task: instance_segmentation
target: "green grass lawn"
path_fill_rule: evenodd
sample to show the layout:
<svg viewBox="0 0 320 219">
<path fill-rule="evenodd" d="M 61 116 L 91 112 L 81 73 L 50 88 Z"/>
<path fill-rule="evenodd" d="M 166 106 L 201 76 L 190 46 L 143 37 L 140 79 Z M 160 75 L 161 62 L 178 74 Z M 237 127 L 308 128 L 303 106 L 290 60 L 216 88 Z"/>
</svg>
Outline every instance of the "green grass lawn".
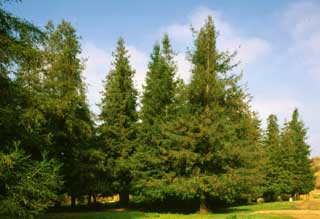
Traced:
<svg viewBox="0 0 320 219">
<path fill-rule="evenodd" d="M 132 211 L 117 212 L 115 211 L 98 212 L 78 213 L 52 213 L 43 215 L 40 219 L 289 219 L 293 217 L 283 215 L 279 216 L 268 214 L 256 214 L 255 211 L 266 210 L 280 210 L 297 209 L 294 203 L 286 202 L 277 202 L 273 203 L 268 203 L 252 205 L 241 206 L 228 208 L 219 213 L 211 213 L 207 215 L 193 214 L 175 214 L 153 213 L 148 213 Z M 238 217 L 231 217 L 235 215 Z"/>
<path fill-rule="evenodd" d="M 228 213 L 210 214 L 206 215 L 194 214 L 189 214 L 185 215 L 181 214 L 168 214 L 150 213 L 136 212 L 131 211 L 127 212 L 110 212 L 88 213 L 65 213 L 47 214 L 40 219 L 234 219 L 290 219 L 293 217 L 285 216 L 281 216 L 261 214 L 243 213 Z M 231 217 L 235 215 L 238 217 Z"/>
<path fill-rule="evenodd" d="M 253 211 L 272 210 L 296 210 L 297 208 L 295 203 L 293 202 L 284 201 L 282 202 L 275 202 L 258 204 L 250 205 L 245 205 L 241 206 L 233 207 L 228 208 L 227 210 L 242 211 Z"/>
</svg>

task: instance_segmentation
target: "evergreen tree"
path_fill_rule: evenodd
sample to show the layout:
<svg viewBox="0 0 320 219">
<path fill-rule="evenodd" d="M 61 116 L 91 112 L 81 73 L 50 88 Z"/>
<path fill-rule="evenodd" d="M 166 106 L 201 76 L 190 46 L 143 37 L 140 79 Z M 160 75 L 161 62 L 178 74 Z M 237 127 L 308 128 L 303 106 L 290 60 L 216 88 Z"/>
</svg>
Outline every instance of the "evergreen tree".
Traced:
<svg viewBox="0 0 320 219">
<path fill-rule="evenodd" d="M 168 36 L 169 35 L 165 35 L 162 42 L 162 50 L 160 49 L 160 45 L 156 44 L 153 49 L 151 56 L 151 60 L 149 64 L 149 69 L 147 73 L 146 80 L 146 86 L 144 87 L 144 91 L 141 103 L 142 103 L 141 114 L 142 119 L 144 123 L 152 124 L 156 118 L 164 118 L 170 114 L 169 109 L 170 105 L 173 101 L 175 89 L 175 85 L 174 76 L 176 69 L 175 64 L 173 60 L 173 53 Z"/>
<path fill-rule="evenodd" d="M 20 80 L 21 72 L 31 72 L 38 67 L 41 56 L 41 52 L 38 46 L 44 41 L 44 35 L 42 31 L 29 22 L 14 16 L 0 7 L 0 45 L 1 49 L 0 56 L 0 207 L 0 214 L 1 218 L 33 218 L 41 211 L 48 207 L 56 198 L 57 191 L 61 185 L 61 179 L 59 175 L 59 169 L 61 165 L 56 161 L 51 159 L 47 159 L 46 156 L 35 156 L 33 154 L 44 155 L 42 145 L 46 140 L 46 136 L 42 136 L 40 129 L 45 120 L 41 112 L 36 110 L 35 106 L 39 101 L 38 95 L 35 95 L 34 89 L 30 88 L 31 83 L 24 83 Z M 30 82 L 38 78 L 39 74 L 31 74 Z M 27 153 L 23 152 L 22 147 Z"/>
<path fill-rule="evenodd" d="M 2 9 L 2 2 L 0 2 L 0 46 L 1 50 L 0 55 L 0 133 L 1 145 L 10 147 L 14 141 L 21 142 L 21 144 L 28 152 L 30 147 L 40 147 L 41 141 L 36 141 L 41 137 L 36 134 L 37 132 L 36 128 L 42 119 L 40 119 L 41 115 L 36 113 L 32 116 L 28 116 L 32 113 L 26 111 L 35 98 L 27 87 L 21 85 L 17 79 L 18 75 L 17 69 L 23 67 L 27 70 L 32 69 L 39 63 L 37 57 L 41 56 L 38 44 L 42 43 L 44 39 L 44 35 L 41 30 L 29 22 L 17 17 Z M 35 142 L 31 142 L 33 138 Z"/>
<path fill-rule="evenodd" d="M 280 132 L 278 122 L 276 115 L 270 115 L 267 120 L 268 124 L 266 132 L 264 138 L 264 144 L 268 159 L 266 166 L 266 170 L 265 189 L 264 196 L 267 201 L 275 200 L 276 197 L 284 193 L 288 193 L 289 191 L 291 176 L 289 169 L 285 168 L 282 163 L 284 154 L 286 154 L 286 148 L 282 147 L 281 143 Z"/>
<path fill-rule="evenodd" d="M 290 185 L 287 192 L 293 194 L 291 195 L 296 195 L 300 193 L 306 193 L 310 191 L 314 188 L 314 176 L 313 172 L 311 168 L 310 150 L 310 146 L 306 143 L 307 135 L 307 131 L 302 120 L 299 119 L 299 114 L 298 109 L 295 109 L 293 113 L 291 121 L 285 124 L 282 135 L 282 147 L 284 148 L 282 160 L 283 165 L 290 173 L 288 185 Z"/>
<path fill-rule="evenodd" d="M 101 105 L 101 110 L 100 119 L 102 123 L 99 129 L 101 138 L 109 159 L 108 159 L 107 164 L 113 167 L 113 173 L 114 179 L 113 184 L 113 188 L 115 192 L 119 193 L 120 197 L 120 201 L 123 206 L 127 205 L 129 201 L 129 193 L 131 189 L 131 185 L 132 175 L 131 168 L 133 164 L 129 162 L 129 158 L 135 151 L 136 128 L 137 116 L 136 107 L 137 93 L 133 83 L 134 70 L 130 66 L 128 53 L 125 47 L 124 41 L 121 37 L 117 43 L 117 47 L 113 55 L 114 60 L 112 69 L 107 76 L 104 93 Z"/>
<path fill-rule="evenodd" d="M 139 196 L 143 196 L 145 202 L 154 202 L 163 199 L 163 187 L 160 186 L 163 174 L 166 168 L 161 152 L 161 143 L 163 139 L 162 132 L 163 127 L 166 121 L 174 118 L 174 109 L 173 104 L 175 100 L 175 96 L 176 82 L 174 78 L 176 70 L 176 66 L 173 59 L 175 57 L 171 47 L 168 35 L 164 35 L 162 42 L 162 46 L 156 44 L 153 49 L 146 78 L 146 82 L 142 99 L 141 116 L 142 121 L 139 127 L 139 146 L 137 150 L 131 158 L 131 162 L 135 163 L 134 174 L 134 186 L 135 194 Z"/>
<path fill-rule="evenodd" d="M 33 160 L 20 149 L 17 146 L 16 149 L 6 154 L 0 152 L 0 217 L 4 219 L 17 218 L 34 218 L 41 212 L 49 206 L 57 199 L 57 195 L 62 183 L 59 173 L 59 169 L 61 165 L 54 160 L 50 159 L 44 154 L 42 159 L 38 161 Z"/>
<path fill-rule="evenodd" d="M 164 131 L 166 138 L 163 149 L 166 154 L 166 162 L 169 167 L 167 176 L 168 190 L 183 199 L 188 198 L 200 198 L 201 207 L 205 207 L 205 198 L 211 198 L 225 202 L 233 202 L 242 196 L 258 194 L 263 175 L 259 163 L 263 161 L 261 157 L 263 152 L 259 143 L 260 134 L 259 123 L 254 113 L 250 111 L 248 102 L 249 98 L 238 84 L 240 77 L 229 73 L 235 66 L 231 64 L 233 55 L 218 52 L 216 48 L 216 32 L 211 17 L 209 17 L 204 27 L 200 29 L 195 40 L 195 51 L 191 53 L 191 60 L 193 65 L 191 82 L 189 86 L 188 101 L 189 110 L 168 124 Z"/>
<path fill-rule="evenodd" d="M 47 132 L 51 134 L 51 139 L 52 143 L 49 148 L 50 155 L 59 160 L 63 163 L 62 174 L 65 182 L 63 191 L 72 196 L 72 205 L 75 206 L 75 197 L 81 195 L 82 181 L 78 178 L 81 176 L 79 167 L 81 162 L 80 155 L 82 151 L 88 149 L 90 140 L 92 136 L 92 122 L 88 105 L 86 101 L 85 89 L 81 74 L 83 69 L 83 64 L 79 57 L 81 50 L 78 37 L 74 28 L 67 21 L 63 21 L 55 28 L 51 21 L 46 27 L 47 41 L 44 48 L 45 56 L 44 64 L 43 89 L 47 99 L 44 103 L 44 111 L 47 121 Z"/>
</svg>

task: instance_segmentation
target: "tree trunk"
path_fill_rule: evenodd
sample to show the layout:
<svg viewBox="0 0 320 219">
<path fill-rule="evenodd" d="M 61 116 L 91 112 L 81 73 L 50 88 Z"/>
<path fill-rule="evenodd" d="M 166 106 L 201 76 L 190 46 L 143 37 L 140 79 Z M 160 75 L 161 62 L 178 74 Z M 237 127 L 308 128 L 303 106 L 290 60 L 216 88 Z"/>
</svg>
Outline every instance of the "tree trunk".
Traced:
<svg viewBox="0 0 320 219">
<path fill-rule="evenodd" d="M 120 201 L 121 208 L 122 207 L 127 207 L 129 203 L 129 192 L 125 191 L 123 191 L 119 193 Z"/>
<path fill-rule="evenodd" d="M 89 193 L 88 198 L 88 202 L 87 203 L 89 207 L 90 207 L 92 203 L 91 202 L 91 195 L 92 197 L 91 193 Z"/>
<path fill-rule="evenodd" d="M 208 210 L 206 202 L 205 196 L 203 193 L 200 198 L 200 206 L 199 213 L 202 214 L 208 214 Z"/>
<path fill-rule="evenodd" d="M 76 197 L 73 195 L 71 195 L 71 207 L 74 208 L 76 207 Z"/>
<path fill-rule="evenodd" d="M 59 200 L 55 201 L 54 207 L 57 209 L 59 209 L 61 206 L 61 202 L 62 201 Z"/>
<path fill-rule="evenodd" d="M 93 193 L 94 206 L 96 206 L 97 202 L 96 197 L 96 193 Z"/>
</svg>

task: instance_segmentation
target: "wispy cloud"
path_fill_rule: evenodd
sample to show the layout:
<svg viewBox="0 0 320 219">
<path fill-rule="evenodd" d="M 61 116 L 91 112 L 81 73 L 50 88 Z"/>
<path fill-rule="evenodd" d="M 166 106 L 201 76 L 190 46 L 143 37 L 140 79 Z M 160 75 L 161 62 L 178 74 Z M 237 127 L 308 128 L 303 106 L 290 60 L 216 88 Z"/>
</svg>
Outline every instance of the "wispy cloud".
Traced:
<svg viewBox="0 0 320 219">
<path fill-rule="evenodd" d="M 82 57 L 87 59 L 84 72 L 83 74 L 85 81 L 87 85 L 87 97 L 91 108 L 93 112 L 98 113 L 99 109 L 97 105 L 101 98 L 101 93 L 103 89 L 103 81 L 110 69 L 111 59 L 111 52 L 103 50 L 104 49 L 99 48 L 94 44 L 90 42 L 83 42 L 83 48 Z"/>
<path fill-rule="evenodd" d="M 174 43 L 182 44 L 186 47 L 192 45 L 193 38 L 191 30 L 190 31 L 191 26 L 197 30 L 202 26 L 203 26 L 208 16 L 212 16 L 214 22 L 219 34 L 217 41 L 218 50 L 231 52 L 236 51 L 238 52 L 236 60 L 241 62 L 243 67 L 249 64 L 251 64 L 263 57 L 271 51 L 271 47 L 267 41 L 255 36 L 244 36 L 239 33 L 241 32 L 225 19 L 220 12 L 211 9 L 206 7 L 198 7 L 189 15 L 187 21 L 184 23 L 174 23 L 168 26 L 162 27 L 160 30 L 161 33 L 168 33 Z M 182 78 L 186 80 L 190 79 L 190 64 L 181 58 L 185 55 L 179 53 L 177 57 L 178 65 L 178 73 Z"/>
<path fill-rule="evenodd" d="M 265 127 L 266 118 L 271 114 L 276 114 L 278 117 L 280 122 L 282 122 L 291 118 L 292 113 L 296 107 L 300 109 L 303 108 L 303 104 L 297 100 L 292 97 L 288 96 L 283 96 L 279 95 L 275 96 L 271 96 L 266 94 L 264 95 L 258 96 L 252 100 L 252 108 L 257 112 L 258 112 L 259 117 L 263 119 L 263 124 Z"/>
<path fill-rule="evenodd" d="M 306 71 L 312 76 L 317 79 L 320 79 L 320 63 L 319 59 L 320 55 L 320 3 L 316 1 L 301 1 L 291 5 L 284 11 L 283 16 L 283 24 L 284 28 L 289 34 L 293 42 L 292 44 L 291 51 L 295 56 L 300 57 L 300 63 L 304 66 Z"/>
</svg>

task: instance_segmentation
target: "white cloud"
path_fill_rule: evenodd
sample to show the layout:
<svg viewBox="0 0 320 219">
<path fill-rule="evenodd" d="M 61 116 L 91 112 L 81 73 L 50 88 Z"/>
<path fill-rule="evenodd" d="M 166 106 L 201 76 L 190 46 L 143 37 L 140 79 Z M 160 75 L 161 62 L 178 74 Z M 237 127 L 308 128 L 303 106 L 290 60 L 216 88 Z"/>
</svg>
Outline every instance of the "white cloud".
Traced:
<svg viewBox="0 0 320 219">
<path fill-rule="evenodd" d="M 192 66 L 190 62 L 187 60 L 186 53 L 178 53 L 175 57 L 175 61 L 177 64 L 178 69 L 177 70 L 177 77 L 182 79 L 186 82 L 189 82 L 191 78 L 191 70 Z"/>
<path fill-rule="evenodd" d="M 238 52 L 236 59 L 242 63 L 242 68 L 246 65 L 254 62 L 261 58 L 269 52 L 270 52 L 270 47 L 267 41 L 264 40 L 257 37 L 248 37 L 242 36 L 238 30 L 224 19 L 222 15 L 218 12 L 205 7 L 199 7 L 195 10 L 194 10 L 188 18 L 186 23 L 177 23 L 170 25 L 166 27 L 162 27 L 160 31 L 162 33 L 168 33 L 174 42 L 181 43 L 185 44 L 185 46 L 192 45 L 193 38 L 192 33 L 190 29 L 191 25 L 196 29 L 198 29 L 203 26 L 208 16 L 212 16 L 214 22 L 217 30 L 219 32 L 219 36 L 217 41 L 217 45 L 220 50 L 224 51 L 228 50 L 228 51 L 232 52 L 237 50 Z M 182 69 L 186 69 L 186 61 L 179 61 L 178 64 L 179 72 L 181 68 Z M 184 76 L 184 78 L 190 78 L 190 76 Z M 178 57 L 178 60 L 181 60 L 181 57 Z"/>
<path fill-rule="evenodd" d="M 260 118 L 263 122 L 264 127 L 265 126 L 267 117 L 271 114 L 273 114 L 277 115 L 280 122 L 291 119 L 292 112 L 293 112 L 295 108 L 302 109 L 303 109 L 303 104 L 301 103 L 297 100 L 291 97 L 271 96 L 256 96 L 251 103 L 253 110 L 257 111 Z"/>
<path fill-rule="evenodd" d="M 92 43 L 88 42 L 83 42 L 83 50 L 82 57 L 86 58 L 87 60 L 83 76 L 87 85 L 87 97 L 91 108 L 93 112 L 98 113 L 100 109 L 95 105 L 101 100 L 101 95 L 100 93 L 103 89 L 103 81 L 105 78 L 107 73 L 109 72 L 111 60 L 111 53 L 99 48 Z"/>
<path fill-rule="evenodd" d="M 132 46 L 128 46 L 128 52 L 130 56 L 130 62 L 132 66 L 135 71 L 134 81 L 137 87 L 139 92 L 143 91 L 142 90 L 142 85 L 144 84 L 145 80 L 145 78 L 148 66 L 148 56 L 143 52 Z"/>
<path fill-rule="evenodd" d="M 307 72 L 316 78 L 320 79 L 320 64 L 319 60 L 320 54 L 320 6 L 319 2 L 307 1 L 302 2 L 294 3 L 284 11 L 283 16 L 283 20 L 284 28 L 289 34 L 293 40 L 292 45 L 291 52 L 296 56 L 300 57 L 301 64 L 304 66 Z"/>
<path fill-rule="evenodd" d="M 304 120 L 305 126 L 308 130 L 307 141 L 311 146 L 311 156 L 319 156 L 320 154 L 319 141 L 320 143 L 320 137 L 318 134 L 320 130 L 318 126 L 313 124 L 319 124 L 320 120 L 314 116 L 314 112 L 318 112 L 320 110 L 319 106 L 315 105 L 307 105 L 293 97 L 287 96 L 267 96 L 256 96 L 251 104 L 253 109 L 258 113 L 259 117 L 262 121 L 262 128 L 266 128 L 267 118 L 271 113 L 277 115 L 279 122 L 281 128 L 285 122 L 290 120 L 294 109 L 297 107 L 300 113 L 300 119 Z"/>
</svg>

